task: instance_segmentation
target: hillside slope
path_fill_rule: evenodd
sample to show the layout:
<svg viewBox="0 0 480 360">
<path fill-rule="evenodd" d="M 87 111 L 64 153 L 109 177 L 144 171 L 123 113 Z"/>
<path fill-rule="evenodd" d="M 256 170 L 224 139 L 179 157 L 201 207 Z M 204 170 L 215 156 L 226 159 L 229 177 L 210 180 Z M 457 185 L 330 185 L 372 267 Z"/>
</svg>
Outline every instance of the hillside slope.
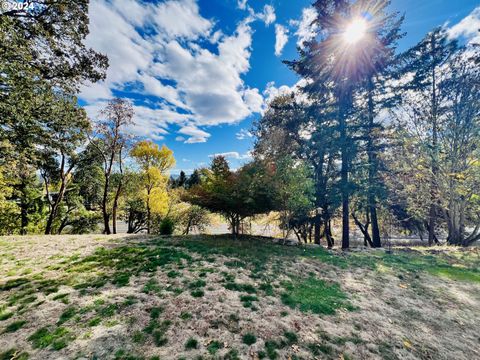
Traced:
<svg viewBox="0 0 480 360">
<path fill-rule="evenodd" d="M 140 236 L 110 236 L 0 237 L 0 359 L 334 359 L 479 359 L 480 255 L 478 250 L 436 248 L 430 251 L 425 249 L 395 249 L 391 255 L 382 250 L 360 250 L 344 253 L 313 247 L 286 247 L 261 239 L 245 238 L 234 240 L 224 236 L 159 238 Z"/>
</svg>

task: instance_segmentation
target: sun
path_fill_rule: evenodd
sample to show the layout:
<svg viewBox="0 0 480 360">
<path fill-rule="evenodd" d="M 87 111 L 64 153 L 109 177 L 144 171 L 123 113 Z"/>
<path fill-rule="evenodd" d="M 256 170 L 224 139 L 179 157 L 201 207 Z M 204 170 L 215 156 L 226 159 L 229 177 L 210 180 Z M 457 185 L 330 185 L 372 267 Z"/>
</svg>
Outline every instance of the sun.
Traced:
<svg viewBox="0 0 480 360">
<path fill-rule="evenodd" d="M 358 43 L 366 35 L 368 26 L 365 19 L 359 17 L 352 20 L 347 26 L 343 34 L 343 40 L 347 43 L 351 45 Z"/>
</svg>

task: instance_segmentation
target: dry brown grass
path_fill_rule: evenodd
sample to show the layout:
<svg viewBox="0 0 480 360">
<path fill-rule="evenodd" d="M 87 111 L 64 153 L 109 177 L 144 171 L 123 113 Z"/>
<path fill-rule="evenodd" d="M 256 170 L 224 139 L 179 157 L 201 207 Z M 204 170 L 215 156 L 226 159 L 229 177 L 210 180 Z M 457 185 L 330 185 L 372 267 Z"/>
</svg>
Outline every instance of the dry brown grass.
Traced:
<svg viewBox="0 0 480 360">
<path fill-rule="evenodd" d="M 310 248 L 304 250 L 271 245 L 254 246 L 239 242 L 240 250 L 231 245 L 232 240 L 194 238 L 183 244 L 182 239 L 157 241 L 143 236 L 95 236 L 1 237 L 0 287 L 17 279 L 26 279 L 36 290 L 12 301 L 27 285 L 0 290 L 0 314 L 13 314 L 10 318 L 0 321 L 0 353 L 16 348 L 16 356 L 27 353 L 30 359 L 138 359 L 220 358 L 257 359 L 263 355 L 285 359 L 480 359 L 479 345 L 480 323 L 478 319 L 480 304 L 480 286 L 475 277 L 459 281 L 425 267 L 413 268 L 399 261 L 412 255 L 403 252 L 393 261 L 383 261 L 383 250 L 355 252 L 349 255 Z M 308 278 L 322 279 L 327 284 L 339 283 L 354 311 L 340 306 L 333 315 L 317 314 L 288 306 L 280 299 L 288 284 Z M 175 251 L 172 258 L 152 271 L 137 271 L 142 259 L 125 260 L 131 253 L 108 253 L 127 246 L 131 250 L 143 248 L 153 251 L 160 246 Z M 444 259 L 452 267 L 468 266 L 474 277 L 478 269 L 478 251 L 466 254 L 457 250 L 448 249 Z M 44 348 L 34 348 L 35 343 L 29 337 L 43 327 L 62 328 L 69 332 Z M 251 284 L 256 292 L 248 295 L 257 297 L 247 308 L 240 296 L 248 294 L 244 291 L 229 290 L 225 286 L 233 277 L 236 284 Z M 114 282 L 124 261 L 131 275 L 127 284 Z M 108 251 L 94 263 L 82 261 L 100 247 Z M 255 334 L 257 341 L 252 345 L 243 344 L 242 336 L 247 333 Z M 107 280 L 96 287 L 86 287 L 83 282 L 102 277 Z M 4 332 L 8 325 L 19 321 L 25 321 L 24 325 L 14 332 Z M 185 349 L 188 338 L 198 339 L 198 349 Z M 431 255 L 414 251 L 411 264 Z M 289 341 L 284 332 L 296 333 L 299 341 Z M 151 319 L 154 308 L 162 309 L 158 319 Z M 205 294 L 200 297 L 191 296 L 194 290 L 202 290 Z M 207 251 L 217 243 L 221 251 Z M 272 286 L 271 291 L 261 288 L 266 282 Z M 69 309 L 76 309 L 71 317 L 65 311 Z M 163 331 L 160 324 L 170 322 Z M 65 322 L 58 324 L 63 313 Z M 148 326 L 156 324 L 149 333 Z M 52 290 L 44 290 L 54 283 Z M 203 246 L 198 249 L 193 241 Z M 212 355 L 214 347 L 220 348 Z"/>
</svg>

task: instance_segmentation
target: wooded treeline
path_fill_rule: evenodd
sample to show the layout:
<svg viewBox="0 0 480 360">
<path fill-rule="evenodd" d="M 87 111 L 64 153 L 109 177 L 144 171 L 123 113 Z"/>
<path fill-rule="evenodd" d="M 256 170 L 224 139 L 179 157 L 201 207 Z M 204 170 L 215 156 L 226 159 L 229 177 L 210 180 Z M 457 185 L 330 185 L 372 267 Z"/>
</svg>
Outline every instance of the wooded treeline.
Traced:
<svg viewBox="0 0 480 360">
<path fill-rule="evenodd" d="M 323 237 L 331 244 L 331 220 L 337 216 L 342 218 L 342 248 L 348 248 L 350 224 L 352 220 L 364 235 L 365 241 L 373 247 L 381 246 L 381 237 L 394 229 L 428 236 L 428 244 L 439 243 L 439 232 L 446 231 L 448 244 L 469 245 L 480 238 L 480 90 L 478 61 L 479 53 L 476 45 L 462 45 L 451 39 L 446 28 L 433 29 L 418 44 L 400 54 L 396 48 L 403 34 L 401 29 L 403 18 L 398 14 L 388 12 L 389 1 L 340 1 L 317 1 L 314 5 L 317 12 L 317 36 L 299 52 L 299 59 L 284 62 L 304 80 L 298 90 L 278 97 L 271 102 L 265 115 L 257 124 L 256 156 L 272 161 L 285 154 L 292 154 L 312 168 L 316 194 L 313 225 L 316 243 Z M 341 38 L 346 19 L 359 18 L 369 13 L 368 28 L 364 39 L 353 45 Z"/>
<path fill-rule="evenodd" d="M 114 99 L 108 102 L 95 121 L 90 120 L 76 98 L 81 86 L 104 79 L 108 63 L 107 57 L 85 46 L 84 41 L 88 33 L 88 1 L 61 1 L 41 0 L 26 9 L 13 9 L 0 14 L 0 46 L 1 50 L 0 73 L 0 234 L 21 234 L 34 233 L 59 234 L 67 228 L 72 234 L 93 231 L 101 221 L 104 225 L 104 234 L 116 233 L 117 218 L 121 216 L 128 224 L 128 232 L 149 231 L 156 216 L 168 211 L 167 195 L 168 171 L 175 163 L 172 151 L 151 142 L 134 139 L 128 132 L 134 117 L 132 103 L 123 99 Z"/>
<path fill-rule="evenodd" d="M 334 246 L 333 220 L 341 218 L 341 246 L 349 248 L 351 227 L 356 226 L 363 235 L 366 246 L 377 247 L 394 231 L 415 234 L 435 245 L 445 233 L 448 244 L 468 246 L 480 238 L 480 91 L 479 48 L 474 44 L 458 44 L 444 27 L 433 29 L 416 45 L 405 51 L 398 51 L 398 42 L 403 36 L 401 15 L 389 11 L 390 0 L 318 0 L 313 5 L 317 14 L 314 37 L 300 48 L 298 59 L 284 63 L 302 79 L 292 92 L 279 95 L 271 101 L 253 129 L 256 139 L 252 161 L 233 172 L 224 157 L 215 157 L 209 168 L 197 169 L 189 178 L 182 172 L 176 180 L 169 179 L 167 171 L 175 165 L 172 150 L 131 136 L 129 130 L 135 124 L 132 104 L 124 99 L 111 99 L 94 121 L 90 120 L 76 98 L 82 86 L 104 79 L 109 59 L 84 45 L 88 30 L 88 1 L 61 1 L 39 0 L 33 9 L 2 12 L 0 19 L 0 234 L 91 232 L 102 222 L 105 234 L 117 233 L 117 219 L 126 220 L 129 234 L 141 231 L 171 233 L 176 228 L 187 234 L 194 228 L 202 230 L 210 220 L 208 210 L 223 215 L 235 235 L 247 230 L 247 219 L 275 211 L 285 238 L 292 232 L 301 240 Z M 344 30 L 351 22 L 360 20 L 367 24 L 366 34 L 358 42 L 345 41 Z"/>
</svg>

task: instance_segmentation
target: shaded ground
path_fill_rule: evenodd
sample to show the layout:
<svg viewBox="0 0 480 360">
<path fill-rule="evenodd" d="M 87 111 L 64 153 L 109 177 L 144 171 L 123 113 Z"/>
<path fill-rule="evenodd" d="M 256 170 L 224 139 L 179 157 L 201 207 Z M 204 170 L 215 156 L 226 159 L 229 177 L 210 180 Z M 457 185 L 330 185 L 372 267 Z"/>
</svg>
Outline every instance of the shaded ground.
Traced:
<svg viewBox="0 0 480 360">
<path fill-rule="evenodd" d="M 395 249 L 392 255 L 382 250 L 360 250 L 344 253 L 313 247 L 288 247 L 257 239 L 246 238 L 234 240 L 224 236 L 160 238 L 150 237 L 94 236 L 28 237 L 0 237 L 0 359 L 329 359 L 480 359 L 480 324 L 478 320 L 480 305 L 480 254 L 478 249 L 468 250 L 443 248 L 427 249 Z"/>
</svg>

